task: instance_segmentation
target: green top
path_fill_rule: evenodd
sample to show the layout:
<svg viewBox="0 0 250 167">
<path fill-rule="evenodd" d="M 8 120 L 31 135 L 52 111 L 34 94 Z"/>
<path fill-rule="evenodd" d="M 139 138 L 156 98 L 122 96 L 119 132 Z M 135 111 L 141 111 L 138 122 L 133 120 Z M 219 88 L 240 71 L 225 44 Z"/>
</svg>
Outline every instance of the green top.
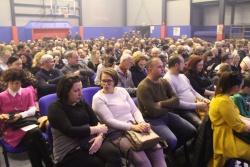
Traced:
<svg viewBox="0 0 250 167">
<path fill-rule="evenodd" d="M 242 115 L 242 116 L 250 118 L 250 115 L 249 106 L 247 102 L 249 101 L 249 95 L 245 94 L 237 93 L 239 94 L 235 94 L 232 99 L 233 99 L 234 102 L 236 106 L 237 106 L 240 111 L 240 115 Z"/>
</svg>

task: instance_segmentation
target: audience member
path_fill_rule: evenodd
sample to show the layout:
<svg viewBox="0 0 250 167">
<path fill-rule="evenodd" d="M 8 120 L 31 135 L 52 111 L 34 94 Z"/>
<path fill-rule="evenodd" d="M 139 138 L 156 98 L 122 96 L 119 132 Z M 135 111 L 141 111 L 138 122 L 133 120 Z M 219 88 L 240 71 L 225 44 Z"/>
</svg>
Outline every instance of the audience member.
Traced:
<svg viewBox="0 0 250 167">
<path fill-rule="evenodd" d="M 13 147 L 15 147 L 20 143 L 24 144 L 28 154 L 32 167 L 43 167 L 42 160 L 46 167 L 54 167 L 54 165 L 49 154 L 45 140 L 41 132 L 38 128 L 34 128 L 28 131 L 25 131 L 21 129 L 12 130 L 11 123 L 15 122 L 24 118 L 34 116 L 36 111 L 35 104 L 30 89 L 24 88 L 20 88 L 22 83 L 26 77 L 26 71 L 18 69 L 12 69 L 6 70 L 2 76 L 4 82 L 8 83 L 8 89 L 1 93 L 0 94 L 0 113 L 1 129 L 4 129 L 3 135 L 3 139 L 9 144 Z M 9 117 L 9 114 L 14 114 L 14 117 L 12 118 Z"/>
<path fill-rule="evenodd" d="M 123 135 L 125 130 L 131 130 L 143 133 L 147 133 L 150 129 L 150 125 L 144 121 L 143 117 L 126 90 L 120 87 L 116 87 L 118 83 L 118 76 L 116 72 L 113 68 L 108 68 L 102 71 L 101 79 L 102 87 L 104 88 L 94 95 L 92 104 L 93 108 L 100 120 L 108 126 L 109 130 L 106 136 L 108 138 L 119 148 L 124 156 L 128 150 L 132 145 L 127 138 Z M 128 157 L 131 161 L 134 166 L 139 167 L 149 167 L 153 166 L 166 167 L 166 163 L 164 157 L 162 149 L 160 149 L 160 145 L 156 145 L 150 149 L 139 151 L 135 151 L 131 150 Z"/>
<path fill-rule="evenodd" d="M 194 56 L 191 56 L 187 63 L 185 70 L 185 74 L 186 76 L 189 80 L 191 85 L 194 89 L 196 91 L 201 95 L 206 97 L 213 96 L 214 94 L 214 86 L 211 81 L 203 71 L 203 58 L 197 55 L 192 55 Z"/>
<path fill-rule="evenodd" d="M 65 65 L 62 69 L 62 71 L 64 74 L 73 73 L 79 76 L 81 79 L 82 84 L 83 88 L 88 87 L 89 85 L 89 77 L 93 76 L 94 75 L 94 71 L 92 69 L 88 68 L 88 66 L 84 64 L 79 64 L 78 59 L 79 57 L 76 51 L 67 51 L 65 54 L 66 57 L 68 61 L 68 65 Z"/>
<path fill-rule="evenodd" d="M 240 93 L 234 94 L 233 98 L 232 98 L 235 104 L 238 108 L 240 112 L 240 116 L 241 114 L 242 116 L 250 118 L 250 109 L 249 111 L 250 104 L 250 100 L 249 102 L 250 98 L 249 99 L 250 91 L 250 77 L 249 75 L 245 75 L 244 78 L 244 82 L 243 80 L 244 84 L 242 85 L 242 89 L 238 92 Z"/>
<path fill-rule="evenodd" d="M 54 57 L 54 61 L 55 65 L 54 63 L 54 68 L 61 69 L 65 66 L 65 65 L 62 59 L 61 52 L 58 50 L 54 50 L 52 53 L 53 59 Z"/>
<path fill-rule="evenodd" d="M 0 57 L 0 67 L 2 71 L 5 71 L 7 68 L 8 67 L 6 63 L 11 55 L 11 52 L 8 50 L 3 50 L 2 52 L 1 50 Z"/>
<path fill-rule="evenodd" d="M 119 80 L 117 86 L 125 88 L 127 90 L 131 97 L 136 97 L 136 89 L 137 89 L 134 85 L 132 78 L 132 75 L 130 71 L 129 70 L 130 68 L 133 64 L 133 59 L 131 55 L 127 54 L 123 54 L 121 57 L 119 67 L 118 65 L 115 69 L 119 77 Z"/>
<path fill-rule="evenodd" d="M 114 68 L 118 67 L 116 65 L 116 61 L 115 63 L 116 59 L 114 57 L 110 56 L 105 56 L 103 59 L 102 63 L 98 65 L 97 70 L 96 77 L 94 81 L 95 83 L 95 85 L 101 85 L 101 74 L 102 70 L 105 70 L 103 69 L 110 67 Z"/>
<path fill-rule="evenodd" d="M 73 166 L 78 167 L 86 167 L 84 166 L 93 167 L 121 167 L 122 163 L 121 156 L 118 149 L 114 147 L 111 143 L 104 139 L 104 135 L 108 130 L 105 124 L 99 124 L 96 116 L 94 112 L 87 102 L 81 98 L 82 94 L 82 86 L 81 79 L 78 75 L 72 74 L 66 74 L 59 83 L 57 89 L 57 93 L 58 99 L 50 104 L 48 111 L 48 118 L 51 125 L 51 130 L 53 138 L 53 149 L 54 161 L 58 167 L 69 167 Z"/>
<path fill-rule="evenodd" d="M 145 56 L 139 51 L 138 51 L 133 54 L 133 64 L 135 65 L 131 66 L 130 70 L 132 75 L 132 79 L 135 87 L 137 87 L 140 82 L 145 78 L 146 78 L 147 74 L 147 71 L 145 67 L 146 65 L 147 60 L 146 56 Z M 134 56 L 135 55 L 137 56 Z"/>
<path fill-rule="evenodd" d="M 185 66 L 183 57 L 180 55 L 174 55 L 169 58 L 168 64 L 169 66 L 169 70 L 166 75 L 165 73 L 164 79 L 166 79 L 170 84 L 172 88 L 177 94 L 180 100 L 180 104 L 176 107 L 175 112 L 188 121 L 198 129 L 202 121 L 201 120 L 196 113 L 195 109 L 205 109 L 210 102 L 210 101 L 202 96 L 194 90 L 190 83 L 189 79 L 183 74 L 180 73 L 183 72 L 184 66 Z"/>
<path fill-rule="evenodd" d="M 99 50 L 92 50 L 91 55 L 90 61 L 88 61 L 88 64 L 87 64 L 89 68 L 93 70 L 96 74 L 97 71 L 97 68 L 100 63 L 101 63 L 101 58 L 100 60 L 101 55 Z"/>
<path fill-rule="evenodd" d="M 42 51 L 40 52 L 38 52 L 34 57 L 32 61 L 32 63 L 31 70 L 30 70 L 33 75 L 35 75 L 39 70 L 40 72 L 41 66 L 41 65 L 40 61 L 42 56 L 46 54 Z"/>
<path fill-rule="evenodd" d="M 234 137 L 233 131 L 240 132 L 246 132 L 250 131 L 250 123 L 249 118 L 244 117 L 239 115 L 239 111 L 237 107 L 229 97 L 233 94 L 237 94 L 241 89 L 243 84 L 243 80 L 240 74 L 235 73 L 231 73 L 225 72 L 221 76 L 216 88 L 215 92 L 215 96 L 212 100 L 210 105 L 209 114 L 210 119 L 212 124 L 213 134 L 213 156 L 208 166 L 224 166 L 227 159 L 232 158 L 240 158 L 250 160 L 250 145 L 241 140 L 235 136 Z"/>
<path fill-rule="evenodd" d="M 196 131 L 195 127 L 190 124 L 190 123 L 183 119 L 178 115 L 172 113 L 173 109 L 179 105 L 179 99 L 176 93 L 172 89 L 168 81 L 162 78 L 164 74 L 164 69 L 162 61 L 158 58 L 153 58 L 148 61 L 146 66 L 148 71 L 148 76 L 139 84 L 138 89 L 138 96 L 137 94 L 138 102 L 138 107 L 142 114 L 146 122 L 150 123 L 152 130 L 154 131 L 168 143 L 168 147 L 167 150 L 174 150 L 178 148 L 185 143 L 191 139 L 196 136 Z"/>
<path fill-rule="evenodd" d="M 56 92 L 57 85 L 62 77 L 63 77 L 63 73 L 58 69 L 52 67 L 54 67 L 54 63 L 53 58 L 51 55 L 46 54 L 42 56 L 40 61 L 41 65 L 41 69 L 40 71 L 36 73 L 35 77 L 37 78 L 38 82 L 37 90 L 38 94 L 38 98 Z"/>
</svg>

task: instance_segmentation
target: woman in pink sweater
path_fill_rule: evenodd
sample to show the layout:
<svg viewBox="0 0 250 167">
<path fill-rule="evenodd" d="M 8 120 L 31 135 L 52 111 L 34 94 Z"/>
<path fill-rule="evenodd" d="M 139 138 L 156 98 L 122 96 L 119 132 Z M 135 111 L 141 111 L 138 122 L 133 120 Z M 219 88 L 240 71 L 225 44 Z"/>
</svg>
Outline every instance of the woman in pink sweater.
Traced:
<svg viewBox="0 0 250 167">
<path fill-rule="evenodd" d="M 8 87 L 5 91 L 0 93 L 0 127 L 3 132 L 3 140 L 10 145 L 14 147 L 20 144 L 24 144 L 33 167 L 42 167 L 42 159 L 47 167 L 53 167 L 54 165 L 50 157 L 43 137 L 41 131 L 37 128 L 32 129 L 28 131 L 23 131 L 22 129 L 18 129 L 14 130 L 10 124 L 26 117 L 34 116 L 36 109 L 34 101 L 30 89 L 26 88 L 21 88 L 22 81 L 26 76 L 25 70 L 15 69 L 9 69 L 4 72 L 2 76 L 3 80 L 8 83 Z M 15 114 L 11 119 L 9 116 L 9 114 Z"/>
</svg>

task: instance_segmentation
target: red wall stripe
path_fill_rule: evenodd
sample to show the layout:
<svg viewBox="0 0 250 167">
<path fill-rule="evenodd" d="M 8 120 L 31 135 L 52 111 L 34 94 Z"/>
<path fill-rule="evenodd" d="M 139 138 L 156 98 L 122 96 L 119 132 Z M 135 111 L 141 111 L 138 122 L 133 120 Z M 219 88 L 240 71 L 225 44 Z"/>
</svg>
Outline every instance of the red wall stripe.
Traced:
<svg viewBox="0 0 250 167">
<path fill-rule="evenodd" d="M 12 26 L 12 36 L 15 43 L 18 43 L 18 30 L 16 26 Z"/>
</svg>

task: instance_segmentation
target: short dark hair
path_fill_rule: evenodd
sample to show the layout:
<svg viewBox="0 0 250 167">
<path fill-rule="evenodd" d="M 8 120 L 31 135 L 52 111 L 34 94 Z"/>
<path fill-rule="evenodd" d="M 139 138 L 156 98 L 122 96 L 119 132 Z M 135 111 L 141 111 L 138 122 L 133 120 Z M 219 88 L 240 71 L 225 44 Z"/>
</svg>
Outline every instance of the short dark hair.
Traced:
<svg viewBox="0 0 250 167">
<path fill-rule="evenodd" d="M 232 87 L 237 85 L 238 87 L 242 82 L 243 78 L 242 75 L 237 72 L 224 72 L 221 76 L 217 85 L 216 88 L 215 92 L 215 96 L 219 95 L 220 94 L 224 94 L 231 90 Z"/>
<path fill-rule="evenodd" d="M 164 44 L 162 48 L 163 51 L 169 49 L 169 46 L 166 44 Z"/>
<path fill-rule="evenodd" d="M 12 68 L 14 69 L 9 69 L 3 72 L 2 77 L 3 81 L 7 83 L 10 82 L 17 81 L 21 81 L 23 83 L 26 77 L 27 77 L 27 72 L 26 74 L 25 70 L 21 69 Z"/>
<path fill-rule="evenodd" d="M 180 64 L 181 60 L 180 59 L 180 55 L 176 54 L 171 56 L 170 57 L 168 61 L 168 67 L 170 68 L 175 66 L 175 64 Z"/>
<path fill-rule="evenodd" d="M 17 55 L 13 56 L 9 57 L 9 58 L 6 63 L 8 65 L 9 65 L 20 59 L 22 59 L 18 56 Z"/>
<path fill-rule="evenodd" d="M 100 77 L 102 80 L 102 74 L 107 74 L 108 75 L 112 78 L 114 82 L 114 86 L 117 86 L 119 78 L 117 72 L 113 69 L 115 68 L 107 68 L 105 69 L 101 72 L 101 76 Z"/>
<path fill-rule="evenodd" d="M 158 55 L 158 58 L 160 58 L 162 62 L 166 61 L 167 57 L 163 54 L 162 53 Z"/>
<path fill-rule="evenodd" d="M 146 64 L 146 68 L 148 71 L 150 67 L 151 68 L 153 64 L 153 61 L 157 59 L 160 60 L 161 60 L 161 59 L 157 57 L 152 57 L 154 58 L 149 59 Z"/>
<path fill-rule="evenodd" d="M 26 46 L 22 43 L 18 44 L 17 47 L 18 51 L 19 51 L 25 47 Z"/>
<path fill-rule="evenodd" d="M 71 89 L 72 88 L 74 83 L 82 81 L 81 80 L 79 76 L 72 73 L 70 74 L 68 74 L 63 77 L 60 81 L 57 87 L 57 92 L 56 90 L 57 96 L 62 102 L 67 103 L 68 98 L 68 94 Z"/>
</svg>

